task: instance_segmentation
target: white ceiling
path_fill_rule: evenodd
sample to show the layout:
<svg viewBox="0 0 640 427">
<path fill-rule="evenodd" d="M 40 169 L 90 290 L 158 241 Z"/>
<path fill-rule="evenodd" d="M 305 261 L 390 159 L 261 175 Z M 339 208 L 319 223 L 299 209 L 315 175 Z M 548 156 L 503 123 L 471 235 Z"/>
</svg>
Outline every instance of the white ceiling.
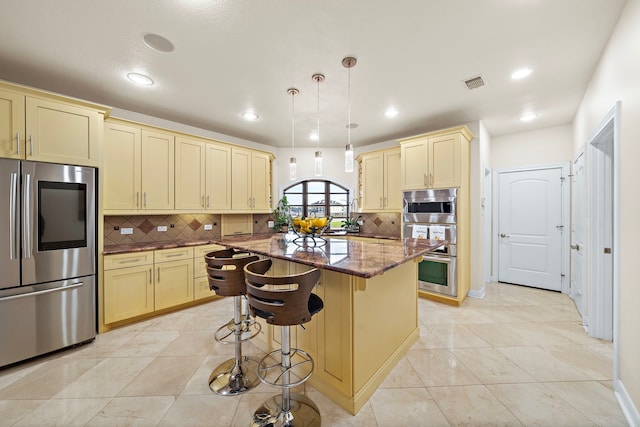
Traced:
<svg viewBox="0 0 640 427">
<path fill-rule="evenodd" d="M 348 70 L 340 64 L 344 56 L 355 56 L 358 62 L 351 72 L 351 118 L 359 126 L 352 131 L 352 144 L 362 146 L 480 119 L 494 136 L 571 123 L 597 62 L 624 6 L 625 0 L 231 0 L 2 0 L 0 8 L 0 78 L 273 146 L 291 146 L 291 99 L 286 90 L 293 86 L 301 90 L 296 99 L 296 146 L 315 147 L 309 137 L 317 122 L 317 86 L 310 76 L 322 72 L 327 78 L 320 86 L 320 145 L 337 147 L 346 144 Z M 144 44 L 143 35 L 152 32 L 168 38 L 176 48 L 171 54 L 155 51 Z M 152 87 L 138 87 L 123 77 L 132 70 L 145 73 L 157 83 Z M 487 86 L 469 91 L 462 81 L 481 74 Z M 526 66 L 534 70 L 529 79 L 511 81 L 511 71 Z M 245 122 L 240 115 L 251 108 L 261 116 L 257 122 Z M 539 118 L 525 124 L 517 119 L 525 112 L 535 112 Z M 395 119 L 387 119 L 383 112 L 392 105 L 400 112 Z"/>
</svg>

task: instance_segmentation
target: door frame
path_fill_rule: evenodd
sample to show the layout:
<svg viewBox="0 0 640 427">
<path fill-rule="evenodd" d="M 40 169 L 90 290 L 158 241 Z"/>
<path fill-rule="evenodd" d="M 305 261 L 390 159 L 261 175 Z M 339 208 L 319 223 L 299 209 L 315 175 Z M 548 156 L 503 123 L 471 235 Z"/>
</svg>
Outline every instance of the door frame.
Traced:
<svg viewBox="0 0 640 427">
<path fill-rule="evenodd" d="M 588 163 L 587 144 L 583 144 L 583 146 L 577 151 L 572 160 L 571 165 L 571 177 L 575 176 L 576 172 L 574 169 L 575 162 L 581 156 L 583 157 L 584 179 L 584 213 L 585 218 L 584 227 L 584 260 L 585 264 L 582 280 L 583 302 L 582 311 L 578 310 L 582 320 L 582 323 L 588 327 L 589 321 L 589 313 L 588 300 L 589 302 L 588 275 L 589 235 L 588 228 L 589 230 L 588 181 Z M 570 181 L 571 198 L 570 209 L 571 220 L 570 225 L 570 245 L 574 245 L 573 236 L 574 229 L 573 216 L 575 208 L 573 197 L 575 191 L 572 178 Z M 573 259 L 574 254 L 570 249 L 569 290 L 569 295 L 578 309 L 578 305 L 575 300 L 573 287 L 571 285 L 573 282 L 573 274 L 574 270 Z"/>
<path fill-rule="evenodd" d="M 617 102 L 593 131 L 587 140 L 588 154 L 588 221 L 589 261 L 587 286 L 588 292 L 589 330 L 590 335 L 601 337 L 606 336 L 601 333 L 609 328 L 606 319 L 610 314 L 612 321 L 612 338 L 614 342 L 614 382 L 619 378 L 618 354 L 619 336 L 619 258 L 620 189 L 620 157 L 619 153 L 620 139 L 620 102 Z M 602 238 L 600 231 L 599 223 L 602 219 L 598 208 L 606 198 L 605 189 L 597 184 L 607 177 L 612 180 L 612 229 L 612 288 L 597 286 L 599 276 L 606 261 L 604 254 L 600 251 Z M 613 144 L 612 149 L 613 156 L 610 172 L 603 167 L 605 155 L 597 146 L 604 138 Z M 609 313 L 608 304 L 603 302 L 612 299 L 611 309 L 613 313 Z"/>
<path fill-rule="evenodd" d="M 493 205 L 492 226 L 493 230 L 492 243 L 492 256 L 493 262 L 492 269 L 494 282 L 498 279 L 499 263 L 498 248 L 499 250 L 499 237 L 497 233 L 499 226 L 497 215 L 499 204 L 499 174 L 503 173 L 518 172 L 523 172 L 544 169 L 561 169 L 562 185 L 561 189 L 562 199 L 561 211 L 563 230 L 561 241 L 561 292 L 565 294 L 569 294 L 570 274 L 569 256 L 570 238 L 570 182 L 568 182 L 568 178 L 571 162 L 567 161 L 536 165 L 531 165 L 520 167 L 495 169 L 493 172 Z"/>
</svg>

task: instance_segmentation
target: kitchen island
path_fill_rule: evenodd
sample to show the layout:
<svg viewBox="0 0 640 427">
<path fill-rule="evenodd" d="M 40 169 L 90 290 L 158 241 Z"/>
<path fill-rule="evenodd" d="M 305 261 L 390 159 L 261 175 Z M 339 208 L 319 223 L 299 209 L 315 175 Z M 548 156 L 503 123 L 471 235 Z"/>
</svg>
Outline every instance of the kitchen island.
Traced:
<svg viewBox="0 0 640 427">
<path fill-rule="evenodd" d="M 419 336 L 417 312 L 417 263 L 422 255 L 442 245 L 442 241 L 411 239 L 390 240 L 378 239 L 351 240 L 343 237 L 327 237 L 326 242 L 319 240 L 294 241 L 295 235 L 278 234 L 226 237 L 214 242 L 221 245 L 266 256 L 273 260 L 272 272 L 281 275 L 299 273 L 314 267 L 321 269 L 321 277 L 314 291 L 324 301 L 324 309 L 302 328 L 292 328 L 291 345 L 309 352 L 315 361 L 314 371 L 308 382 L 316 389 L 353 414 L 357 413 Z M 255 341 L 265 352 L 279 348 L 280 328 L 263 322 L 261 332 Z"/>
</svg>

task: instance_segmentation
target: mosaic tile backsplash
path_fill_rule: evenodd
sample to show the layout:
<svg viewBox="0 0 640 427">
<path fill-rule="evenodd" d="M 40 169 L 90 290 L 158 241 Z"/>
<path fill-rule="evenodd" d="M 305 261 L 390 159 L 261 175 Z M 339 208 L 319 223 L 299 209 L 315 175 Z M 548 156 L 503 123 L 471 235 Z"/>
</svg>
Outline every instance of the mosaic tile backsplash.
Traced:
<svg viewBox="0 0 640 427">
<path fill-rule="evenodd" d="M 176 240 L 191 240 L 220 238 L 221 234 L 221 214 L 201 214 L 158 215 L 105 216 L 104 221 L 104 244 L 109 245 L 156 242 Z M 387 236 L 399 237 L 401 228 L 401 217 L 399 213 L 370 213 L 361 215 L 363 222 L 360 232 Z M 254 214 L 253 219 L 253 233 L 267 233 L 272 231 L 268 224 L 272 218 L 270 214 Z M 133 234 L 128 235 L 120 233 L 122 228 L 133 228 Z M 204 230 L 204 224 L 212 224 L 212 230 Z M 167 226 L 167 231 L 158 231 L 158 226 Z"/>
</svg>

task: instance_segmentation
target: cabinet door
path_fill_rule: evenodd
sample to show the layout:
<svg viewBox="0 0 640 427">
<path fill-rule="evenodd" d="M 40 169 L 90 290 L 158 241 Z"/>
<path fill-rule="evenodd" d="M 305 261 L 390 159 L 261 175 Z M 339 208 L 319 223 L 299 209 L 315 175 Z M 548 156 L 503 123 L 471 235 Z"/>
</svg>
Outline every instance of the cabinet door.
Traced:
<svg viewBox="0 0 640 427">
<path fill-rule="evenodd" d="M 156 275 L 155 278 L 155 309 L 157 310 L 170 307 L 188 302 L 194 300 L 193 285 L 193 259 L 186 260 L 158 263 L 154 265 Z"/>
<path fill-rule="evenodd" d="M 141 133 L 142 144 L 141 155 L 142 200 L 141 201 L 143 209 L 150 209 L 165 210 L 174 209 L 174 136 L 167 133 L 151 131 L 143 129 Z"/>
<path fill-rule="evenodd" d="M 26 96 L 26 132 L 27 136 L 26 153 L 26 159 L 57 163 L 64 163 L 89 166 L 99 166 L 99 148 L 101 141 L 103 126 L 103 115 L 93 110 Z"/>
<path fill-rule="evenodd" d="M 237 210 L 250 210 L 252 202 L 251 197 L 251 168 L 251 152 L 243 149 L 232 148 L 232 194 L 231 198 L 232 202 L 232 209 Z"/>
<path fill-rule="evenodd" d="M 269 211 L 270 207 L 270 191 L 271 187 L 270 182 L 270 158 L 266 153 L 252 153 L 251 176 L 252 210 Z"/>
<path fill-rule="evenodd" d="M 400 149 L 389 151 L 384 151 L 384 206 L 385 210 L 389 210 L 400 211 L 402 208 L 401 173 L 401 158 Z"/>
<path fill-rule="evenodd" d="M 232 192 L 232 182 L 231 173 L 232 169 L 231 156 L 231 148 L 227 146 L 208 143 L 206 147 L 206 209 L 215 211 L 224 210 L 230 210 L 232 206 L 231 196 Z"/>
<path fill-rule="evenodd" d="M 10 158 L 23 159 L 25 155 L 25 99 L 24 95 L 8 91 L 4 91 L 0 90 L 0 157 Z"/>
<path fill-rule="evenodd" d="M 177 137 L 175 144 L 175 209 L 180 210 L 198 211 L 205 209 L 205 143 L 202 141 L 194 140 L 181 137 Z"/>
<path fill-rule="evenodd" d="M 432 188 L 441 188 L 460 187 L 461 171 L 460 151 L 461 139 L 460 134 L 445 135 L 429 139 L 429 172 L 429 186 Z"/>
<path fill-rule="evenodd" d="M 141 132 L 139 128 L 106 122 L 104 129 L 105 141 L 103 151 L 104 206 L 104 210 L 135 210 L 141 208 Z"/>
<path fill-rule="evenodd" d="M 383 184 L 384 180 L 383 174 L 384 170 L 383 166 L 384 160 L 382 152 L 362 156 L 362 164 L 363 196 L 362 209 L 366 211 L 381 211 L 384 207 L 384 196 L 383 194 L 384 188 Z"/>
<path fill-rule="evenodd" d="M 104 323 L 107 324 L 149 313 L 154 311 L 154 300 L 152 272 L 153 265 L 143 265 L 145 266 L 132 267 L 104 271 Z"/>
<path fill-rule="evenodd" d="M 403 190 L 410 190 L 427 188 L 428 184 L 427 180 L 428 164 L 428 144 L 426 139 L 404 143 L 401 146 L 401 185 Z"/>
</svg>

